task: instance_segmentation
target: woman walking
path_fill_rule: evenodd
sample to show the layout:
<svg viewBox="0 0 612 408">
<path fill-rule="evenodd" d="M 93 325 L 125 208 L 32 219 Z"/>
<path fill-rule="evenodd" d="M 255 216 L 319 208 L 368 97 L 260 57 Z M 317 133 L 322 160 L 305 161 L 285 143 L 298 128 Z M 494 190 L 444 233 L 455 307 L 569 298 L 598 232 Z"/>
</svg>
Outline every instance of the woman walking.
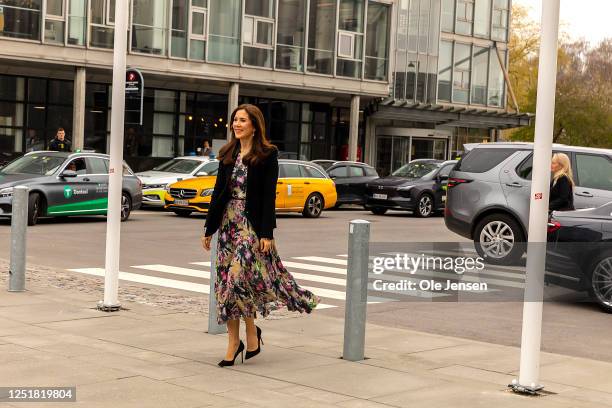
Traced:
<svg viewBox="0 0 612 408">
<path fill-rule="evenodd" d="M 276 304 L 285 305 L 289 310 L 310 313 L 320 301 L 313 293 L 299 287 L 289 272 L 285 269 L 277 252 L 273 237 L 273 230 L 276 226 L 275 212 L 276 187 L 278 176 L 278 150 L 266 139 L 264 118 L 260 110 L 254 105 L 244 104 L 235 109 L 231 116 L 231 140 L 219 150 L 219 169 L 207 217 L 205 234 L 202 238 L 203 247 L 209 251 L 212 235 L 218 230 L 217 262 L 215 295 L 217 300 L 217 318 L 219 323 L 228 325 L 228 345 L 225 357 L 218 365 L 222 367 L 233 365 L 237 356 L 244 353 L 245 347 L 239 335 L 240 317 L 246 323 L 246 359 L 250 359 L 260 352 L 262 330 L 254 324 L 258 312 L 265 318 Z"/>
<path fill-rule="evenodd" d="M 551 167 L 552 176 L 551 181 L 549 203 L 549 211 L 567 211 L 574 210 L 574 203 L 573 192 L 574 184 L 570 161 L 569 157 L 564 153 L 556 153 L 552 156 Z"/>
</svg>

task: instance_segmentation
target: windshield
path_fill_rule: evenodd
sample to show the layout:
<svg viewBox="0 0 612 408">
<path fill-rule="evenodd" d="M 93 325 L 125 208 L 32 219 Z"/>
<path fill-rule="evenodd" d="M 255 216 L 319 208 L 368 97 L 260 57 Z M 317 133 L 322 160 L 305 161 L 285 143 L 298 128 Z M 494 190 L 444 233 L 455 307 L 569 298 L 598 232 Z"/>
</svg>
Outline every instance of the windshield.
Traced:
<svg viewBox="0 0 612 408">
<path fill-rule="evenodd" d="M 206 175 L 212 176 L 216 176 L 218 171 L 219 163 L 218 161 L 211 161 L 213 162 L 206 163 L 198 172 L 198 174 L 204 172 L 208 174 Z"/>
<path fill-rule="evenodd" d="M 411 162 L 401 167 L 392 173 L 393 176 L 405 177 L 410 178 L 421 178 L 430 173 L 434 171 L 439 167 L 437 163 L 425 162 Z"/>
<path fill-rule="evenodd" d="M 161 171 L 173 173 L 190 173 L 194 171 L 202 162 L 197 160 L 181 159 L 174 159 L 157 166 L 153 170 L 157 171 Z"/>
<path fill-rule="evenodd" d="M 64 157 L 40 154 L 23 156 L 10 163 L 0 171 L 3 174 L 24 174 L 47 175 L 53 174 L 62 164 L 65 160 Z"/>
</svg>

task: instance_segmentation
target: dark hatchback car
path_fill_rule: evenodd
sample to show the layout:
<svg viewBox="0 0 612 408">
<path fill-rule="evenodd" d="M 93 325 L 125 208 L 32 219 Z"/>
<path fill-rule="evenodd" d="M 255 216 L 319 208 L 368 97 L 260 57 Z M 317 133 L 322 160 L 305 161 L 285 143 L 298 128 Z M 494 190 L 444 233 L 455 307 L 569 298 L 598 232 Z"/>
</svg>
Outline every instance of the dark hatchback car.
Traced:
<svg viewBox="0 0 612 408">
<path fill-rule="evenodd" d="M 108 190 L 109 156 L 104 154 L 39 151 L 29 153 L 11 162 L 0 170 L 0 217 L 10 217 L 12 212 L 13 187 L 26 185 L 29 189 L 28 210 L 28 225 L 35 225 L 40 217 L 83 215 L 106 215 L 108 205 Z M 140 207 L 142 200 L 142 186 L 140 181 L 124 162 L 121 207 L 121 218 L 123 222 L 128 219 L 131 211 Z"/>
<path fill-rule="evenodd" d="M 580 291 L 588 291 L 595 302 L 605 311 L 612 313 L 612 202 L 597 208 L 563 212 L 554 212 L 549 222 L 548 231 L 546 282 Z"/>
<path fill-rule="evenodd" d="M 373 167 L 361 162 L 341 161 L 334 163 L 326 169 L 327 174 L 335 181 L 337 196 L 336 209 L 343 204 L 349 204 L 364 205 L 366 200 L 366 184 L 378 178 L 378 173 Z"/>
<path fill-rule="evenodd" d="M 444 209 L 446 194 L 446 184 L 450 173 L 457 161 L 445 161 L 430 159 L 417 159 L 401 167 L 388 176 L 370 182 L 367 186 L 367 198 L 365 208 L 380 216 L 388 210 L 408 210 L 420 217 L 429 217 L 435 212 Z"/>
</svg>

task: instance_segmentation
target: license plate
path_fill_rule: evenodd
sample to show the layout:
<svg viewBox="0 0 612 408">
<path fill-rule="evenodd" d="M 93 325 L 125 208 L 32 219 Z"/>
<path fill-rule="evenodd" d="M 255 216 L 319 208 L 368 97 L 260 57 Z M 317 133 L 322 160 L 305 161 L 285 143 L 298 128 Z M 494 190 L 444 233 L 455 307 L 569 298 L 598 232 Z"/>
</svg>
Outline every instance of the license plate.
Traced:
<svg viewBox="0 0 612 408">
<path fill-rule="evenodd" d="M 176 199 L 174 203 L 176 205 L 188 206 L 189 205 L 189 201 L 188 200 Z"/>
<path fill-rule="evenodd" d="M 374 199 L 380 199 L 384 200 L 387 199 L 387 194 L 380 194 L 374 193 L 373 196 Z"/>
</svg>

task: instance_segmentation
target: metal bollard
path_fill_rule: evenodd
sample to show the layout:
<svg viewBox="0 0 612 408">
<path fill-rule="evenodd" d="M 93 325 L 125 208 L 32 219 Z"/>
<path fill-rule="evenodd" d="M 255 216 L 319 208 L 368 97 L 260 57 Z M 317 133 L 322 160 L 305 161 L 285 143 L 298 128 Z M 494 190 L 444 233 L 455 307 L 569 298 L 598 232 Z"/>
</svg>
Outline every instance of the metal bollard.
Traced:
<svg viewBox="0 0 612 408">
<path fill-rule="evenodd" d="M 363 220 L 352 220 L 349 226 L 348 259 L 345 312 L 343 359 L 351 361 L 358 361 L 364 359 L 368 277 L 370 222 Z"/>
<path fill-rule="evenodd" d="M 18 186 L 13 188 L 11 224 L 11 248 L 9 278 L 9 292 L 21 292 L 25 291 L 26 247 L 26 238 L 28 214 L 28 199 L 29 201 L 28 187 L 24 186 Z"/>
<path fill-rule="evenodd" d="M 215 293 L 216 277 L 217 244 L 218 240 L 218 233 L 214 233 L 211 243 L 211 252 L 210 250 L 211 257 L 209 303 L 209 308 L 208 333 L 211 334 L 222 334 L 226 332 L 226 326 L 218 324 L 217 319 L 217 305 Z"/>
</svg>

